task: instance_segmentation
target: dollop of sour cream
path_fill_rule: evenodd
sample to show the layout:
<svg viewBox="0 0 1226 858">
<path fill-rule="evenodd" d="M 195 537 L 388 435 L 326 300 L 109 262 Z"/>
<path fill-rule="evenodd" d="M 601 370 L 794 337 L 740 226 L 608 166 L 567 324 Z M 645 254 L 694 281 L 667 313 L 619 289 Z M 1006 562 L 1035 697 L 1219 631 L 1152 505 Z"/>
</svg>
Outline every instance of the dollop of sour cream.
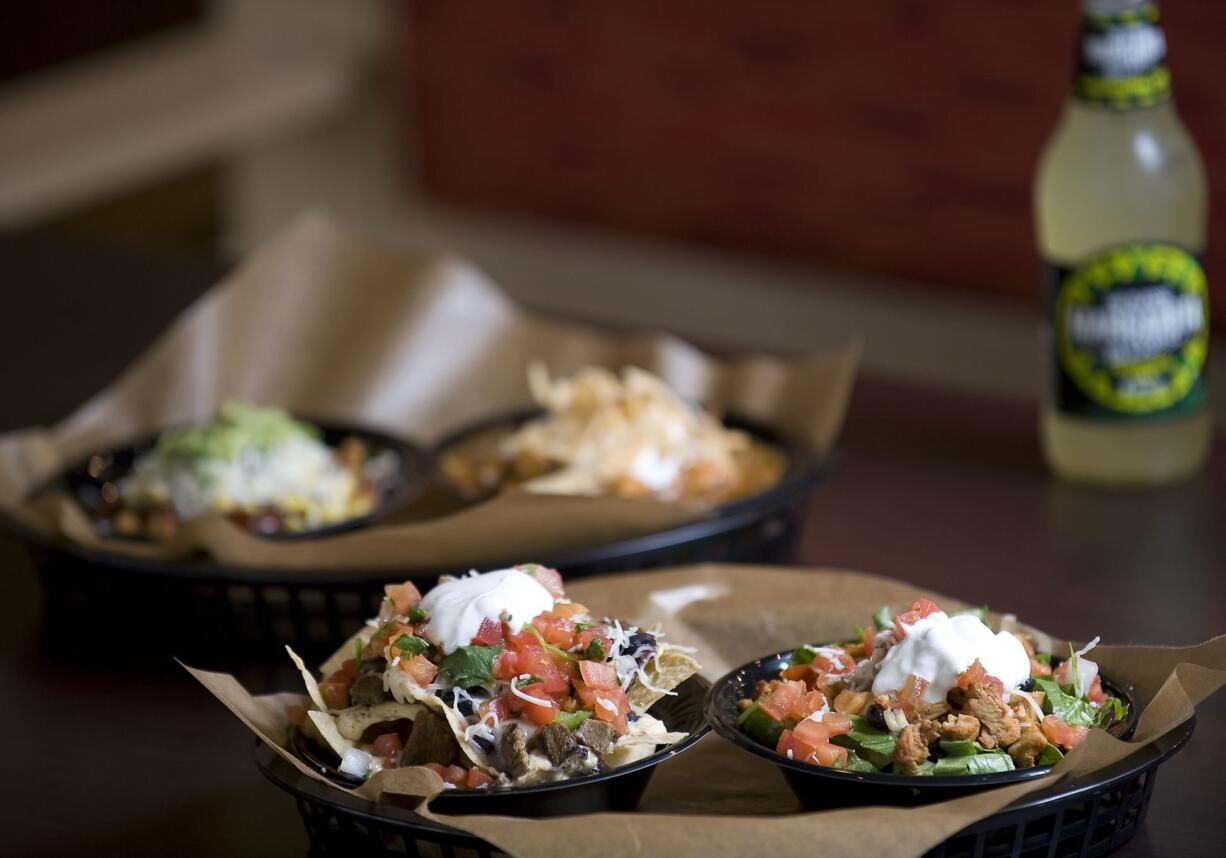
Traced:
<svg viewBox="0 0 1226 858">
<path fill-rule="evenodd" d="M 994 633 L 976 617 L 968 615 L 951 617 L 939 611 L 905 627 L 906 636 L 891 648 L 883 658 L 872 688 L 874 695 L 900 690 L 911 673 L 930 682 L 923 696 L 925 702 L 933 703 L 943 700 L 956 683 L 958 677 L 978 659 L 987 673 L 1001 680 L 1007 693 L 1021 685 L 1030 675 L 1029 657 L 1020 641 L 1009 632 Z"/>
<path fill-rule="evenodd" d="M 422 598 L 421 607 L 430 615 L 423 632 L 447 654 L 469 643 L 479 631 L 483 619 L 505 620 L 513 633 L 517 633 L 537 615 L 554 607 L 554 599 L 548 590 L 533 577 L 517 569 L 503 569 L 442 582 Z"/>
</svg>

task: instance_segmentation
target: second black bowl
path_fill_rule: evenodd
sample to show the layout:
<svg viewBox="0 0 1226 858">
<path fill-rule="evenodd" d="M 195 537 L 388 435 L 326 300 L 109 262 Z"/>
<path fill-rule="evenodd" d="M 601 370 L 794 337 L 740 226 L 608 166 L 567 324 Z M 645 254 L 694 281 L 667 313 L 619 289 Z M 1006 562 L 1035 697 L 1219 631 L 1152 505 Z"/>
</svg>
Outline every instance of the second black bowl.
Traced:
<svg viewBox="0 0 1226 858">
<path fill-rule="evenodd" d="M 740 713 L 736 702 L 751 695 L 756 681 L 776 679 L 789 662 L 793 649 L 755 660 L 727 674 L 712 685 L 705 706 L 706 715 L 715 732 L 738 747 L 778 766 L 793 792 L 805 807 L 815 809 L 857 805 L 920 805 L 962 797 L 973 792 L 1039 778 L 1050 772 L 1052 766 L 1038 766 L 999 773 L 940 777 L 858 772 L 816 766 L 792 760 L 756 742 L 742 731 L 736 722 Z M 1135 728 L 1139 714 L 1131 689 L 1104 676 L 1103 685 L 1107 693 L 1118 697 L 1128 704 L 1128 716 L 1110 731 L 1119 738 L 1128 738 Z"/>
</svg>

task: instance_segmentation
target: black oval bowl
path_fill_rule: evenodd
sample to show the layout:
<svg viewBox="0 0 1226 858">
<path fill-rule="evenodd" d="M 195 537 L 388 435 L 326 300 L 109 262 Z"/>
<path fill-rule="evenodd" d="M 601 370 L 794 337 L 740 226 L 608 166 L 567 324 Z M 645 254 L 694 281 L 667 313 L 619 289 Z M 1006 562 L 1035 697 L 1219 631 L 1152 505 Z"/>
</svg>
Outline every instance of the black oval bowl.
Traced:
<svg viewBox="0 0 1226 858">
<path fill-rule="evenodd" d="M 715 732 L 741 749 L 779 766 L 790 787 L 804 806 L 813 809 L 857 805 L 920 805 L 957 798 L 973 792 L 1030 780 L 1044 776 L 1051 770 L 1051 765 L 991 774 L 954 776 L 914 776 L 886 773 L 853 772 L 810 765 L 788 759 L 771 748 L 759 744 L 740 730 L 736 722 L 739 714 L 737 701 L 751 695 L 755 681 L 775 679 L 788 664 L 793 651 L 789 650 L 755 660 L 723 676 L 713 684 L 705 704 L 706 716 Z M 1121 685 L 1104 676 L 1103 685 L 1107 692 L 1124 700 L 1129 708 L 1126 718 L 1110 730 L 1117 738 L 1128 739 L 1135 729 L 1139 713 L 1130 687 Z"/>
<path fill-rule="evenodd" d="M 734 515 L 739 511 L 763 505 L 770 505 L 773 499 L 791 495 L 798 491 L 810 491 L 821 470 L 821 462 L 811 445 L 766 423 L 736 414 L 726 415 L 722 422 L 726 427 L 746 432 L 756 440 L 768 444 L 783 454 L 785 461 L 784 471 L 777 483 L 763 491 L 716 507 L 718 514 Z M 528 421 L 542 415 L 540 409 L 526 409 L 486 418 L 466 426 L 446 436 L 431 449 L 435 463 L 451 449 L 477 436 L 503 429 L 509 434 Z M 467 504 L 478 503 L 497 493 L 498 489 L 478 499 L 464 498 L 448 478 L 435 470 L 435 479 L 439 486 Z"/>
<path fill-rule="evenodd" d="M 324 527 L 303 531 L 282 531 L 258 535 L 262 538 L 276 540 L 316 539 L 354 530 L 381 520 L 407 504 L 424 490 L 430 471 L 428 455 L 420 448 L 408 442 L 373 430 L 335 423 L 306 420 L 320 430 L 323 443 L 335 448 L 346 438 L 353 437 L 365 442 L 372 456 L 387 452 L 395 453 L 397 460 L 394 474 L 380 490 L 376 505 L 370 513 Z M 98 520 L 102 514 L 102 486 L 123 477 L 130 471 L 136 460 L 155 446 L 159 435 L 155 434 L 103 451 L 97 451 L 68 467 L 37 492 L 60 491 L 70 496 L 92 520 Z M 146 537 L 125 537 L 114 535 L 118 538 L 148 541 Z M 104 464 L 99 468 L 94 463 L 99 457 Z"/>
<path fill-rule="evenodd" d="M 534 786 L 476 790 L 445 790 L 431 801 L 431 810 L 445 814 L 484 814 L 541 817 L 633 810 L 641 798 L 657 766 L 695 745 L 710 729 L 703 715 L 703 700 L 711 683 L 698 676 L 692 676 L 676 688 L 678 695 L 661 698 L 648 712 L 663 721 L 671 730 L 688 732 L 684 739 L 643 759 L 618 768 L 553 783 Z M 257 762 L 265 775 L 277 785 L 303 800 L 322 802 L 341 810 L 382 812 L 384 804 L 373 805 L 336 790 L 306 790 L 307 785 L 319 786 L 276 755 L 266 762 L 257 754 Z M 304 732 L 291 730 L 290 747 L 302 762 L 334 783 L 351 788 L 361 783 L 339 772 L 334 754 L 310 741 Z"/>
</svg>

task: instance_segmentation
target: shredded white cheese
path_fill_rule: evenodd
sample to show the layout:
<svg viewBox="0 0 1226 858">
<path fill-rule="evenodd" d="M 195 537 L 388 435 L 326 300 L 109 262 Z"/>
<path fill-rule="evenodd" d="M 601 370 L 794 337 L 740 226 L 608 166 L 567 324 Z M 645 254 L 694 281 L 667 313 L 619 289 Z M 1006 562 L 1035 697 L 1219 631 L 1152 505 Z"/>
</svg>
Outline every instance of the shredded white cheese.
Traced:
<svg viewBox="0 0 1226 858">
<path fill-rule="evenodd" d="M 551 705 L 551 701 L 541 699 L 527 694 L 523 692 L 516 686 L 520 680 L 532 678 L 530 674 L 522 674 L 508 685 L 512 693 L 523 700 L 548 709 Z"/>
</svg>

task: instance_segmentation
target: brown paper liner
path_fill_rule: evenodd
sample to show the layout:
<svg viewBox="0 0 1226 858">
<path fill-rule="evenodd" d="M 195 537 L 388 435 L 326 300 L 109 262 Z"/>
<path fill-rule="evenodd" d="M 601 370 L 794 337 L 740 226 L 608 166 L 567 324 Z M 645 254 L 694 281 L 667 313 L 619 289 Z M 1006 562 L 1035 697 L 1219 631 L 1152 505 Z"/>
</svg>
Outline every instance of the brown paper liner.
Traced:
<svg viewBox="0 0 1226 858">
<path fill-rule="evenodd" d="M 1128 743 L 1096 730 L 1044 778 L 921 808 L 868 807 L 803 813 L 775 766 L 739 750 L 712 734 L 688 751 L 659 766 L 637 812 L 532 820 L 479 816 L 444 816 L 420 808 L 422 814 L 487 840 L 514 856 L 667 856 L 705 858 L 711 855 L 810 855 L 818 842 L 826 854 L 916 855 L 1034 790 L 1048 788 L 1065 776 L 1090 774 L 1126 757 L 1191 717 L 1197 703 L 1226 683 L 1226 636 L 1192 647 L 1099 646 L 1093 657 L 1110 676 L 1133 685 L 1145 708 L 1135 738 Z M 802 643 L 843 638 L 883 603 L 899 608 L 924 595 L 948 609 L 968 607 L 962 602 L 885 578 L 845 571 L 784 569 L 777 567 L 705 565 L 579 581 L 567 587 L 567 595 L 598 612 L 648 625 L 659 621 L 670 641 L 698 647 L 704 675 L 712 679 L 749 660 Z M 306 775 L 322 781 L 284 748 L 286 700 L 302 701 L 302 696 L 280 695 L 252 698 L 231 676 L 190 671 L 257 734 Z M 374 801 L 382 792 L 428 797 L 439 791 L 442 782 L 426 769 L 383 771 L 355 793 Z"/>
<path fill-rule="evenodd" d="M 378 429 L 427 444 L 472 422 L 530 406 L 525 371 L 530 360 L 542 360 L 554 374 L 569 374 L 585 365 L 640 366 L 660 374 L 682 394 L 770 424 L 827 452 L 842 424 L 859 357 L 857 342 L 820 356 L 787 361 L 755 356 L 721 363 L 669 335 L 619 335 L 535 317 L 518 308 L 477 271 L 460 261 L 442 256 L 400 254 L 346 232 L 323 215 L 309 214 L 294 222 L 183 313 L 117 380 L 56 426 L 15 431 L 0 438 L 0 511 L 46 537 L 63 537 L 92 548 L 144 558 L 176 559 L 202 549 L 223 564 L 275 568 L 375 568 L 480 564 L 509 556 L 542 557 L 669 528 L 710 514 L 696 507 L 617 498 L 550 498 L 511 492 L 449 518 L 376 526 L 329 539 L 292 543 L 254 538 L 222 517 L 193 521 L 164 546 L 101 538 L 79 508 L 64 495 L 30 502 L 30 493 L 77 459 L 171 426 L 208 417 L 228 398 L 283 406 L 297 414 Z"/>
</svg>

